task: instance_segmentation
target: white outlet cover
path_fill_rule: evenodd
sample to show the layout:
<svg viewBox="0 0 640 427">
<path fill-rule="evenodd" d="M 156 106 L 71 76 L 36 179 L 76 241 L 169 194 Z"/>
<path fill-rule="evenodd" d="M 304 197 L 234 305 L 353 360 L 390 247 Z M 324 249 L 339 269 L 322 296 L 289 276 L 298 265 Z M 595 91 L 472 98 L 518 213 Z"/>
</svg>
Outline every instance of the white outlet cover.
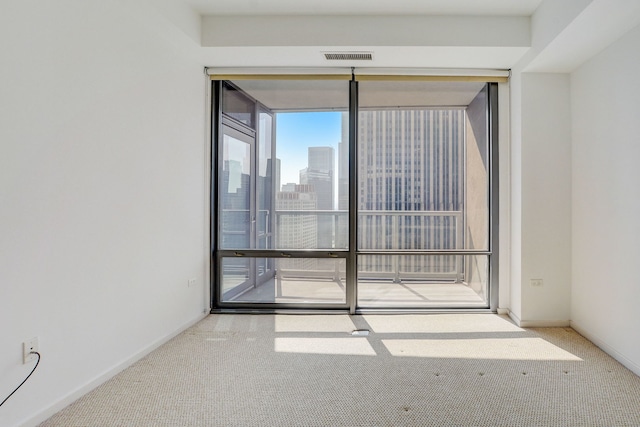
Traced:
<svg viewBox="0 0 640 427">
<path fill-rule="evenodd" d="M 30 352 L 35 351 L 35 352 L 39 351 L 39 346 L 38 339 L 39 338 L 35 337 L 29 340 L 28 340 L 23 343 L 23 364 L 28 363 L 37 359 L 37 355 Z"/>
</svg>

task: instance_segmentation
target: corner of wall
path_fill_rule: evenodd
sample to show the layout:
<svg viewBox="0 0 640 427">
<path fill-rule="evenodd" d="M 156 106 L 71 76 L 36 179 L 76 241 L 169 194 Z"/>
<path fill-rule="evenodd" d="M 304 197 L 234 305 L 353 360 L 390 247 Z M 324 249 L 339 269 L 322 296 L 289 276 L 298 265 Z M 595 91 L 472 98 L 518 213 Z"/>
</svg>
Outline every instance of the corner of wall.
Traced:
<svg viewBox="0 0 640 427">
<path fill-rule="evenodd" d="M 571 265 L 571 125 L 569 79 L 567 74 L 542 74 L 517 71 L 513 77 L 511 105 L 511 168 L 511 304 L 510 309 L 522 325 L 565 325 L 569 323 L 570 309 Z M 531 286 L 530 279 L 540 279 L 543 286 Z"/>
</svg>

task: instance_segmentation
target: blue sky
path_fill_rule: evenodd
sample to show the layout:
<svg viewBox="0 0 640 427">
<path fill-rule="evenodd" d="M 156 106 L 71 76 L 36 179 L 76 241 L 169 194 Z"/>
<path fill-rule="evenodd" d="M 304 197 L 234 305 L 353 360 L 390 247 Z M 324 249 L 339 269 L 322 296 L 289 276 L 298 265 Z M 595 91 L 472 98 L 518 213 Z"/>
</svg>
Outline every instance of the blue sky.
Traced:
<svg viewBox="0 0 640 427">
<path fill-rule="evenodd" d="M 333 146 L 337 157 L 338 145 L 341 139 L 341 112 L 298 112 L 296 113 L 277 113 L 276 120 L 276 157 L 281 160 L 281 184 L 292 182 L 299 183 L 299 171 L 307 166 L 308 156 L 307 148 L 314 146 Z M 337 169 L 338 161 L 336 156 L 335 163 Z"/>
</svg>

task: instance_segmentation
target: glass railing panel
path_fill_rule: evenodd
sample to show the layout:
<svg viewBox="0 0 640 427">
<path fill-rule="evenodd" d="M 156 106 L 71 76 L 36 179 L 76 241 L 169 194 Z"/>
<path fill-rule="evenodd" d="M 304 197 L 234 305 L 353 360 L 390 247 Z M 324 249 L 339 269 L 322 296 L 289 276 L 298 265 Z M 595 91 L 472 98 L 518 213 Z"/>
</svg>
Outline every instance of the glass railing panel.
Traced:
<svg viewBox="0 0 640 427">
<path fill-rule="evenodd" d="M 388 307 L 406 308 L 411 307 L 419 308 L 456 307 L 480 308 L 488 306 L 488 255 L 393 255 L 381 254 L 379 255 L 362 255 L 358 257 L 358 304 L 361 308 Z"/>
<path fill-rule="evenodd" d="M 344 304 L 346 300 L 346 260 L 342 258 L 272 258 L 228 257 L 222 259 L 222 302 L 261 303 L 316 304 L 334 305 L 339 304 Z"/>
</svg>

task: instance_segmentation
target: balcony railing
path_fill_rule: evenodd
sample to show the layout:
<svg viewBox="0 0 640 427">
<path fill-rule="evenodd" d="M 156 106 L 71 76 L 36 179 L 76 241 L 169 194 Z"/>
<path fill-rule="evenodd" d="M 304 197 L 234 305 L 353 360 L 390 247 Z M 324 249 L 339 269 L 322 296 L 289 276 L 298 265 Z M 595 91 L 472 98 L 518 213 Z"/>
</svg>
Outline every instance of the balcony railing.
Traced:
<svg viewBox="0 0 640 427">
<path fill-rule="evenodd" d="M 463 282 L 465 278 L 465 232 L 463 211 L 420 211 L 358 210 L 359 244 L 358 275 L 361 280 L 392 280 L 398 284 L 403 280 L 430 280 Z M 237 228 L 222 231 L 223 237 L 244 235 L 248 243 L 251 232 L 255 233 L 256 242 L 252 247 L 269 250 L 347 250 L 349 214 L 347 210 L 306 210 L 280 209 L 275 211 L 273 216 L 266 210 L 258 212 L 256 220 L 249 228 L 236 220 L 251 218 L 246 210 L 225 210 L 222 215 L 235 220 L 225 225 L 235 224 Z M 277 274 L 281 277 L 323 277 L 338 280 L 345 275 L 339 271 L 336 263 L 335 271 L 322 269 L 320 264 L 315 268 L 298 268 L 293 257 L 289 260 L 280 260 Z M 299 224 L 304 219 L 309 221 L 305 224 Z M 299 221 L 288 223 L 287 219 Z M 299 233 L 316 234 L 306 236 Z M 321 219 L 330 219 L 327 223 Z"/>
</svg>

